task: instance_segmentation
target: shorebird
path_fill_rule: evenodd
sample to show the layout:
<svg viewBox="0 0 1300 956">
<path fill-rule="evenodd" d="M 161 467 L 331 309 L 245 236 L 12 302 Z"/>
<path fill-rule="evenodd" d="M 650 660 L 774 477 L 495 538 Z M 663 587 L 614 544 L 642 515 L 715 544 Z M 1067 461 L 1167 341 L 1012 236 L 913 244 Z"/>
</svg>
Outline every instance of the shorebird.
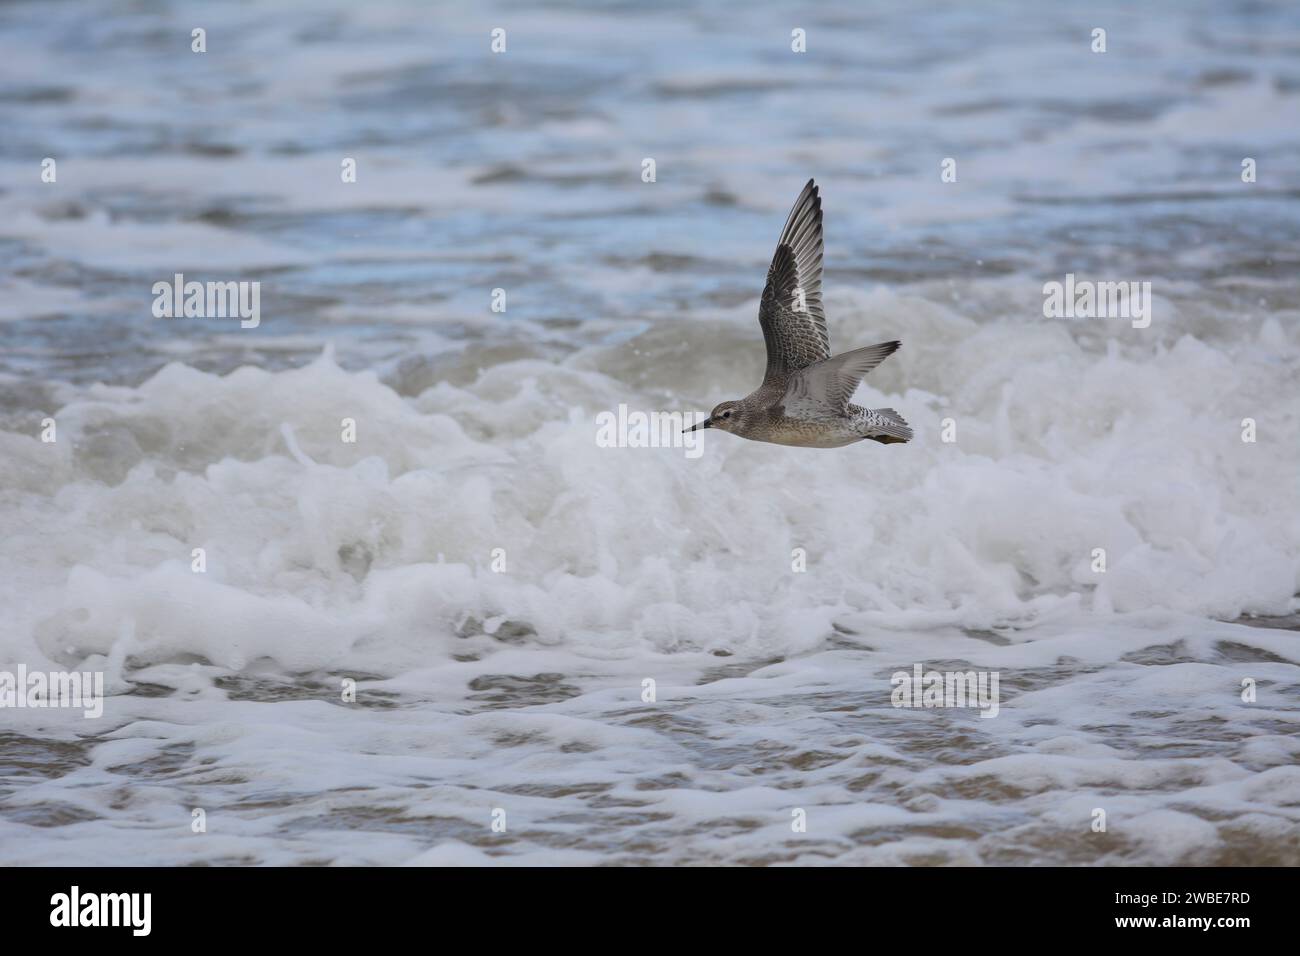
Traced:
<svg viewBox="0 0 1300 956">
<path fill-rule="evenodd" d="M 908 442 L 914 433 L 898 412 L 891 408 L 866 409 L 849 402 L 864 376 L 900 347 L 900 341 L 888 341 L 831 356 L 821 293 L 823 246 L 822 213 L 818 188 L 811 178 L 797 198 L 783 229 L 768 272 L 758 315 L 766 346 L 767 362 L 763 383 L 743 399 L 719 403 L 706 420 L 686 429 L 715 428 L 752 440 L 796 446 L 830 448 L 870 439 L 884 444 Z"/>
</svg>

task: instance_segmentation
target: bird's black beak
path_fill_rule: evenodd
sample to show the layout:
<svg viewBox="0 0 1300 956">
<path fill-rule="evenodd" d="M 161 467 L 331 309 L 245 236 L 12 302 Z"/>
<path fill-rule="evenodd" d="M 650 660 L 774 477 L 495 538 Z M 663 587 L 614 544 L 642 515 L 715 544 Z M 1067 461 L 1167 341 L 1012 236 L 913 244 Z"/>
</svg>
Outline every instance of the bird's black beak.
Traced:
<svg viewBox="0 0 1300 956">
<path fill-rule="evenodd" d="M 706 418 L 705 420 L 687 428 L 683 429 L 683 433 L 690 432 L 699 429 L 712 427 L 712 418 Z"/>
</svg>

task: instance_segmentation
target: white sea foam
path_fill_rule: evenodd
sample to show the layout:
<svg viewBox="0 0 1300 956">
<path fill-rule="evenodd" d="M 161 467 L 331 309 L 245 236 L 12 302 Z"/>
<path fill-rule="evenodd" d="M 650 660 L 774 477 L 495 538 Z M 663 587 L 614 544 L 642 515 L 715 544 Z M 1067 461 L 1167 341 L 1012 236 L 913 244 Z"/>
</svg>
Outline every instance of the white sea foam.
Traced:
<svg viewBox="0 0 1300 956">
<path fill-rule="evenodd" d="M 860 302 L 841 296 L 839 329 L 869 304 L 872 331 L 839 342 L 901 334 L 906 346 L 864 386 L 863 402 L 907 408 L 919 437 L 910 445 L 818 455 L 711 435 L 698 461 L 666 449 L 598 448 L 594 415 L 620 401 L 655 402 L 616 378 L 625 348 L 596 347 L 564 363 L 505 362 L 462 388 L 443 383 L 405 400 L 373 373 L 347 373 L 327 354 L 302 369 L 215 376 L 172 364 L 135 389 L 94 388 L 57 411 L 59 442 L 3 432 L 3 602 L 12 609 L 0 661 L 52 667 L 128 658 L 132 681 L 173 686 L 187 703 L 111 696 L 105 710 L 134 761 L 192 748 L 258 788 L 314 790 L 313 805 L 357 807 L 328 782 L 363 778 L 398 836 L 364 845 L 333 829 L 267 845 L 255 835 L 305 817 L 300 806 L 203 844 L 202 858 L 305 859 L 321 853 L 343 862 L 474 860 L 448 847 L 421 857 L 421 819 L 471 842 L 499 802 L 535 831 L 510 851 L 546 855 L 563 827 L 545 823 L 560 797 L 516 794 L 584 783 L 613 801 L 628 781 L 684 774 L 679 784 L 653 790 L 644 815 L 698 828 L 716 858 L 841 856 L 864 826 L 938 828 L 971 813 L 954 805 L 965 779 L 1042 804 L 1047 793 L 1177 788 L 1183 803 L 1230 785 L 1237 811 L 1256 813 L 1262 835 L 1288 804 L 1241 765 L 1279 768 L 1297 753 L 1285 735 L 1252 736 L 1249 755 L 1134 761 L 1150 711 L 1178 711 L 1193 737 L 1199 720 L 1260 727 L 1297 720 L 1295 668 L 1292 632 L 1207 624 L 1201 617 L 1291 612 L 1300 561 L 1294 482 L 1297 433 L 1294 330 L 1269 329 L 1270 349 L 1248 341 L 1208 342 L 1167 330 L 1170 347 L 1133 340 L 1090 353 L 1061 324 L 995 322 L 976 327 L 951 309 L 879 291 Z M 910 756 L 938 728 L 924 716 L 890 713 L 888 673 L 912 662 L 951 659 L 1001 672 L 1004 704 L 976 752 L 945 768 L 943 739 Z M 297 704 L 230 700 L 230 679 L 278 681 L 302 673 L 373 675 L 360 696 L 386 688 L 407 704 L 394 711 L 335 707 L 337 677 Z M 1168 836 L 1156 858 L 1186 859 L 1208 823 L 1185 823 L 1159 801 L 1131 795 L 1123 805 Z M 741 753 L 770 754 L 776 781 L 802 760 L 825 762 L 808 794 L 739 785 Z M 916 794 L 911 809 L 843 805 L 846 784 L 883 760 L 884 776 Z M 96 820 L 156 818 L 148 787 L 114 812 L 86 792 L 75 799 Z M 813 803 L 820 842 L 794 850 L 785 807 Z M 1124 659 L 1172 642 L 1197 664 L 1131 669 Z M 66 827 L 91 856 L 112 857 L 111 822 Z M 47 845 L 17 824 L 5 823 L 9 860 L 29 861 Z M 976 848 L 920 838 L 914 853 L 998 856 L 987 833 Z M 64 785 L 108 772 L 126 758 L 105 744 Z M 516 714 L 463 713 L 489 700 L 498 674 L 503 698 L 537 705 Z M 1080 673 L 1017 689 L 1017 678 L 1074 659 Z M 743 663 L 734 678 L 694 687 L 722 652 Z M 15 796 L 28 807 L 75 798 L 52 783 Z M 726 325 L 677 328 L 706 355 Z M 693 377 L 643 349 L 637 361 L 664 368 L 668 390 Z M 1237 701 L 1242 674 L 1271 687 L 1254 708 Z M 194 856 L 160 837 L 150 857 L 175 863 Z M 691 723 L 712 727 L 711 756 L 693 753 Z M 196 800 L 222 773 L 190 763 Z M 917 740 L 886 739 L 863 751 L 881 725 L 908 728 Z M 901 849 L 852 850 L 845 861 L 893 861 Z M 818 709 L 824 697 L 861 709 L 851 722 Z M 22 715 L 30 730 L 70 734 L 48 715 Z M 1241 443 L 1239 417 L 1258 418 L 1259 442 Z M 661 682 L 658 706 L 640 702 L 643 677 Z M 952 631 L 998 629 L 1003 647 Z M 744 382 L 725 380 L 702 398 L 739 394 Z M 790 709 L 827 729 L 794 733 Z M 341 418 L 357 420 L 357 444 L 340 441 Z M 1249 666 L 1222 657 L 1227 644 L 1248 648 Z M 791 572 L 791 549 L 807 549 L 808 572 Z M 1107 572 L 1090 570 L 1092 548 L 1107 548 Z M 190 570 L 192 548 L 207 550 L 207 573 Z M 939 440 L 942 418 L 957 421 L 957 442 Z M 445 781 L 426 795 L 409 784 L 423 776 Z M 1046 805 L 1036 828 L 1064 826 Z M 505 549 L 505 573 L 491 570 L 494 548 Z"/>
</svg>

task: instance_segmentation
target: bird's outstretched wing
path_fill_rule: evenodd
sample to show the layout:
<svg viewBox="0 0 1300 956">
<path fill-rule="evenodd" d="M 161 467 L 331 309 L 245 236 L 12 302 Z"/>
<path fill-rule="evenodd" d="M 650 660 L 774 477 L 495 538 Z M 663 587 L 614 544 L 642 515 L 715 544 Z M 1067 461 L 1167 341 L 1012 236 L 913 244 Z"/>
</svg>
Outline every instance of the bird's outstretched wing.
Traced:
<svg viewBox="0 0 1300 956">
<path fill-rule="evenodd" d="M 843 353 L 792 374 L 788 380 L 783 402 L 788 414 L 807 416 L 824 413 L 828 409 L 842 414 L 864 376 L 900 348 L 900 341 L 892 340 Z"/>
<path fill-rule="evenodd" d="M 783 379 L 792 372 L 830 357 L 829 342 L 822 302 L 821 285 L 823 250 L 822 214 L 818 188 L 811 178 L 797 199 L 785 225 L 771 263 L 761 302 L 759 317 L 766 345 L 767 363 L 764 384 Z"/>
</svg>

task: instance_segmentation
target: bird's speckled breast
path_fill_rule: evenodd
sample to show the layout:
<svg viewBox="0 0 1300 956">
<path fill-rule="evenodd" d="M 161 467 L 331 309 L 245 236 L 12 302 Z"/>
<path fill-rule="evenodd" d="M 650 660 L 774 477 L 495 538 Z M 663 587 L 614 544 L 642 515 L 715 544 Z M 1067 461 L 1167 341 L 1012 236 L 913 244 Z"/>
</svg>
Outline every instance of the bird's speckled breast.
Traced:
<svg viewBox="0 0 1300 956">
<path fill-rule="evenodd" d="M 831 448 L 839 447 L 862 440 L 864 435 L 851 418 L 842 418 L 817 421 L 780 416 L 774 418 L 751 430 L 746 430 L 743 437 L 766 442 L 793 446 Z"/>
</svg>

